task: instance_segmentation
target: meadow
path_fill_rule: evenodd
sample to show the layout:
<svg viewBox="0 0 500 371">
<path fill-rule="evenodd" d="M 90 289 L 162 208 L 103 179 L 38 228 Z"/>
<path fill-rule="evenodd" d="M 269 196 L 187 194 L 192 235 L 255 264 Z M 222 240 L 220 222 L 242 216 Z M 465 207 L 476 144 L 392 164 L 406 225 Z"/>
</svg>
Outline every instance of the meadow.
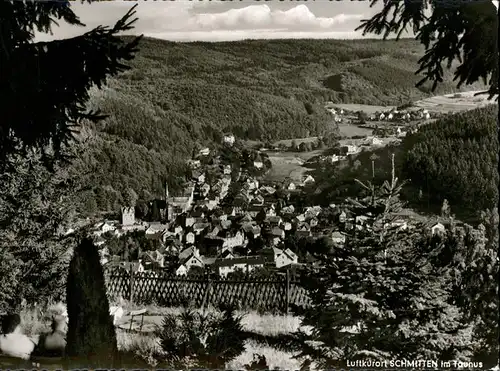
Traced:
<svg viewBox="0 0 500 371">
<path fill-rule="evenodd" d="M 313 169 L 303 166 L 307 160 L 322 153 L 322 150 L 314 150 L 316 151 L 304 152 L 267 152 L 272 165 L 270 172 L 266 175 L 266 179 L 273 181 L 282 181 L 289 177 L 294 182 L 301 182 L 305 173 Z"/>
</svg>

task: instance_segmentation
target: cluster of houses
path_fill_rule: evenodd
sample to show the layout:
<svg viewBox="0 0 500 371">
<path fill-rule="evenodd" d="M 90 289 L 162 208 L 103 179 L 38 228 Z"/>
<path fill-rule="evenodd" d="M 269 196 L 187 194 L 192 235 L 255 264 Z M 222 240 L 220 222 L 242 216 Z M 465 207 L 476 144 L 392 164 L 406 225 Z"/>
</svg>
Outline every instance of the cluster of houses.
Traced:
<svg viewBox="0 0 500 371">
<path fill-rule="evenodd" d="M 197 157 L 189 162 L 192 169 L 192 177 L 181 196 L 171 196 L 166 186 L 164 199 L 157 206 L 160 210 L 160 220 L 146 222 L 135 218 L 135 207 L 122 207 L 120 221 L 105 220 L 95 225 L 96 244 L 100 247 L 101 260 L 102 264 L 119 267 L 136 272 L 166 270 L 179 276 L 186 275 L 193 270 L 201 270 L 225 277 L 239 270 L 248 273 L 260 269 L 272 271 L 286 269 L 304 264 L 315 264 L 312 256 L 293 251 L 288 244 L 287 237 L 308 238 L 329 238 L 333 244 L 344 244 L 348 232 L 357 229 L 370 228 L 371 215 L 354 217 L 341 205 L 297 207 L 293 202 L 294 195 L 302 192 L 302 188 L 314 183 L 314 178 L 308 175 L 300 185 L 288 180 L 280 184 L 265 183 L 241 170 L 234 177 L 231 164 L 225 163 L 215 156 L 215 160 L 207 164 L 200 160 L 200 156 L 207 156 L 211 152 L 202 150 Z M 143 231 L 146 238 L 155 242 L 156 250 L 140 252 L 137 261 L 124 261 L 124 257 L 111 255 L 106 245 L 106 236 L 120 237 L 134 231 Z M 402 218 L 390 226 L 402 229 L 408 228 L 408 222 Z M 430 226 L 433 234 L 445 229 L 441 223 Z M 358 148 L 347 148 L 347 152 L 354 153 Z M 231 141 L 224 138 L 224 144 L 232 145 Z M 210 179 L 206 177 L 207 170 L 212 172 Z"/>
<path fill-rule="evenodd" d="M 359 118 L 363 117 L 365 121 L 383 121 L 404 122 L 426 120 L 432 119 L 430 113 L 425 109 L 401 110 L 395 108 L 382 112 L 376 112 L 366 116 L 362 111 L 357 112 L 353 112 L 340 108 L 327 108 L 328 113 L 329 112 L 333 115 L 334 121 L 340 123 L 352 116 Z M 327 105 L 327 107 L 331 105 L 330 101 Z"/>
</svg>

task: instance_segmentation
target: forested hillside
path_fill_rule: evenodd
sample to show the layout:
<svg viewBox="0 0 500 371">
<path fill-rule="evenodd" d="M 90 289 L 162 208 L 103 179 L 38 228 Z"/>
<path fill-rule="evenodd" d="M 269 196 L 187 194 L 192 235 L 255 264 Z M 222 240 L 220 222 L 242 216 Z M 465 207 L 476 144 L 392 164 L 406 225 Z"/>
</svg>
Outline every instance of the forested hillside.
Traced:
<svg viewBox="0 0 500 371">
<path fill-rule="evenodd" d="M 498 166 L 498 128 L 497 124 L 498 110 L 498 105 L 492 105 L 479 109 L 453 115 L 437 121 L 421 128 L 418 133 L 408 136 L 403 142 L 403 148 L 406 153 L 403 168 L 404 173 L 412 182 L 413 187 L 418 187 L 429 198 L 431 202 L 438 203 L 446 199 L 459 210 L 472 212 L 491 208 L 498 203 L 498 185 L 499 181 Z"/>
<path fill-rule="evenodd" d="M 82 180 L 92 188 L 80 201 L 82 210 L 115 210 L 132 199 L 160 195 L 167 180 L 173 192 L 181 182 L 183 175 L 183 162 L 198 146 L 219 143 L 223 132 L 232 132 L 240 138 L 262 140 L 272 140 L 319 135 L 332 128 L 329 118 L 322 107 L 325 101 L 374 104 L 398 104 L 429 95 L 429 85 L 418 89 L 413 86 L 420 78 L 414 75 L 418 60 L 423 52 L 421 46 L 412 40 L 391 41 L 361 40 L 346 41 L 328 40 L 267 40 L 212 43 L 176 43 L 152 39 L 143 39 L 137 57 L 130 62 L 131 70 L 110 81 L 104 90 L 92 94 L 91 108 L 99 107 L 109 117 L 92 130 L 95 136 L 88 147 L 86 158 L 75 165 L 78 173 L 86 174 Z M 436 93 L 455 91 L 449 72 L 445 80 Z"/>
<path fill-rule="evenodd" d="M 374 151 L 362 152 L 347 162 L 317 170 L 314 175 L 322 192 L 314 196 L 314 202 L 327 204 L 331 202 L 340 202 L 348 196 L 355 197 L 366 192 L 354 179 L 380 184 L 391 176 L 391 155 L 395 154 L 396 171 L 399 178 L 409 180 L 403 189 L 402 196 L 409 206 L 424 212 L 439 213 L 443 200 L 447 199 L 453 213 L 462 220 L 475 221 L 482 210 L 491 209 L 498 201 L 498 137 L 497 124 L 498 108 L 495 104 L 490 106 L 447 116 L 432 123 L 421 127 L 417 133 L 405 137 L 401 145 L 383 147 Z"/>
</svg>

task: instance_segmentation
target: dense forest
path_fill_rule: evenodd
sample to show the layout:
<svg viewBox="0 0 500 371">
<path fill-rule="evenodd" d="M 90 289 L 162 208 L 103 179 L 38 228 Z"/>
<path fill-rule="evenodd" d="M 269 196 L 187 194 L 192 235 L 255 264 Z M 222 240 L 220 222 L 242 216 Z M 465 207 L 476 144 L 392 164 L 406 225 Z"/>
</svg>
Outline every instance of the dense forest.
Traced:
<svg viewBox="0 0 500 371">
<path fill-rule="evenodd" d="M 403 168 L 403 174 L 412 181 L 412 187 L 417 187 L 429 198 L 432 203 L 442 203 L 445 198 L 451 205 L 455 205 L 464 211 L 472 212 L 491 208 L 498 203 L 498 185 L 499 181 L 498 166 L 498 128 L 497 124 L 498 106 L 491 105 L 486 107 L 452 115 L 422 127 L 417 133 L 407 136 L 403 142 L 403 148 L 406 153 Z"/>
<path fill-rule="evenodd" d="M 398 177 L 409 180 L 402 192 L 402 198 L 412 207 L 424 212 L 439 213 L 442 203 L 447 200 L 454 214 L 464 220 L 475 221 L 481 210 L 489 209 L 498 203 L 498 137 L 497 124 L 498 108 L 495 104 L 478 109 L 446 116 L 420 128 L 417 133 L 406 136 L 400 145 L 392 145 L 372 151 L 364 151 L 345 162 L 332 166 L 318 167 L 313 173 L 322 192 L 313 196 L 316 202 L 325 204 L 342 201 L 347 196 L 354 197 L 365 191 L 354 179 L 380 184 L 391 175 L 391 155 L 395 153 L 395 164 Z"/>
<path fill-rule="evenodd" d="M 142 199 L 161 195 L 166 181 L 174 193 L 180 188 L 185 172 L 184 161 L 202 146 L 216 146 L 225 132 L 233 132 L 238 138 L 267 141 L 321 135 L 332 129 L 332 124 L 323 107 L 325 101 L 376 104 L 399 104 L 430 95 L 428 85 L 418 89 L 413 86 L 420 77 L 413 75 L 424 49 L 413 40 L 390 41 L 366 40 L 341 41 L 337 40 L 264 40 L 212 43 L 178 43 L 146 38 L 141 41 L 139 54 L 130 63 L 132 69 L 109 81 L 104 90 L 92 92 L 89 108 L 98 108 L 109 117 L 96 126 L 89 127 L 93 137 L 86 142 L 86 155 L 74 165 L 74 170 L 82 175 L 82 182 L 90 187 L 77 202 L 81 211 L 117 211 L 119 206 L 138 198 Z M 436 94 L 455 91 L 451 73 L 447 73 Z"/>
</svg>

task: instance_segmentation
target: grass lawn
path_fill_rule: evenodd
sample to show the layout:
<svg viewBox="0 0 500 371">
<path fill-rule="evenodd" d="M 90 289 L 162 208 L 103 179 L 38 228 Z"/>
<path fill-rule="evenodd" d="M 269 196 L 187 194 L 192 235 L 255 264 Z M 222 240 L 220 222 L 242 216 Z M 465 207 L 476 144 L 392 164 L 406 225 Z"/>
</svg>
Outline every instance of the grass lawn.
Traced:
<svg viewBox="0 0 500 371">
<path fill-rule="evenodd" d="M 132 310 L 147 308 L 147 315 L 144 319 L 144 330 L 149 331 L 144 333 L 130 333 L 119 327 L 116 331 L 119 350 L 128 354 L 135 354 L 154 368 L 157 364 L 156 357 L 163 354 L 158 340 L 153 331 L 162 323 L 163 316 L 168 313 L 177 314 L 181 313 L 181 308 L 171 308 L 159 307 L 151 305 L 147 306 L 132 305 L 122 300 L 120 304 L 126 313 Z M 254 311 L 240 311 L 236 313 L 244 316 L 242 322 L 245 330 L 264 335 L 276 335 L 296 331 L 300 326 L 300 318 L 288 315 L 259 314 Z M 230 369 L 243 369 L 244 365 L 251 363 L 254 354 L 265 355 L 270 369 L 300 369 L 300 362 L 292 358 L 292 353 L 277 350 L 250 340 L 245 343 L 245 351 L 226 366 Z M 35 338 L 42 333 L 50 330 L 50 319 L 53 314 L 61 314 L 63 306 L 57 304 L 48 309 L 44 315 L 35 310 L 23 310 L 21 314 L 23 330 L 28 336 Z M 119 322 L 126 327 L 130 320 L 130 316 L 123 316 Z M 118 305 L 118 303 L 111 303 L 111 305 Z"/>
</svg>

